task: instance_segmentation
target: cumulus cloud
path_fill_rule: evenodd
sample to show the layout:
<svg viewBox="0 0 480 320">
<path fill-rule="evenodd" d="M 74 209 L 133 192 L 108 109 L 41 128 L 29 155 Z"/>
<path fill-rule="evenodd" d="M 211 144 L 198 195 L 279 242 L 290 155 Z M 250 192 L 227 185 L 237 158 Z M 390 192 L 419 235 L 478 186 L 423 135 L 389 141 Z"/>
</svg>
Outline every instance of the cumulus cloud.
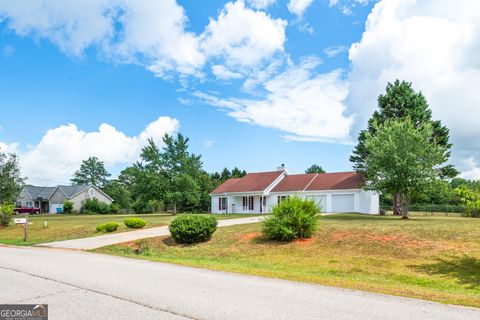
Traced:
<svg viewBox="0 0 480 320">
<path fill-rule="evenodd" d="M 346 84 L 342 79 L 341 71 L 337 70 L 323 74 L 315 74 L 314 70 L 320 62 L 319 58 L 311 57 L 303 60 L 299 65 L 292 65 L 283 72 L 264 83 L 263 88 L 266 93 L 262 99 L 241 99 L 235 98 L 225 99 L 209 93 L 201 92 L 195 92 L 196 96 L 205 102 L 226 111 L 228 115 L 240 121 L 280 130 L 286 133 L 285 138 L 290 140 L 309 141 L 336 141 L 349 142 L 349 129 L 352 121 L 351 117 L 344 114 L 345 109 L 343 102 L 348 92 Z"/>
<path fill-rule="evenodd" d="M 168 117 L 160 117 L 148 125 L 138 136 L 129 136 L 106 123 L 101 124 L 97 131 L 86 132 L 80 129 L 74 124 L 63 125 L 49 130 L 46 133 L 36 145 L 30 145 L 25 149 L 19 148 L 18 144 L 6 146 L 6 150 L 16 151 L 20 156 L 20 162 L 23 176 L 29 177 L 28 183 L 37 184 L 43 184 L 55 182 L 68 182 L 74 171 L 78 169 L 82 161 L 93 155 L 105 162 L 106 167 L 112 167 L 119 164 L 129 164 L 138 159 L 142 147 L 146 145 L 148 139 L 151 138 L 161 146 L 164 133 L 172 134 L 177 131 L 180 123 L 175 119 Z M 0 147 L 3 151 L 1 142 Z"/>
<path fill-rule="evenodd" d="M 477 93 L 480 83 L 480 2 L 475 0 L 467 0 L 459 2 L 431 0 L 416 1 L 408 0 L 382 1 L 375 5 L 366 23 L 366 29 L 360 41 L 352 45 L 349 52 L 352 68 L 350 75 L 350 91 L 348 102 L 359 118 L 358 126 L 362 127 L 375 108 L 377 96 L 384 91 L 387 82 L 402 79 L 413 82 L 414 88 L 423 92 L 429 102 L 434 118 L 439 119 L 450 128 L 452 140 L 454 144 L 453 160 L 461 170 L 470 172 L 470 176 L 479 173 L 478 166 L 480 158 L 480 140 L 472 138 L 480 135 L 480 128 L 477 123 L 480 118 L 480 97 Z M 462 159 L 471 159 L 468 163 Z"/>
<path fill-rule="evenodd" d="M 313 0 L 290 0 L 288 4 L 287 5 L 288 10 L 292 13 L 300 17 L 303 16 L 303 15 L 306 10 L 313 2 Z"/>
<path fill-rule="evenodd" d="M 143 1 L 129 0 L 94 0 L 90 1 L 58 0 L 28 0 L 24 1 L 0 1 L 0 21 L 6 21 L 7 27 L 22 36 L 31 36 L 37 39 L 47 39 L 59 47 L 62 52 L 75 57 L 82 57 L 87 48 L 96 47 L 104 58 L 119 63 L 132 63 L 141 65 L 160 77 L 168 78 L 175 74 L 203 76 L 201 71 L 208 59 L 226 59 L 226 64 L 253 65 L 283 49 L 286 22 L 280 19 L 273 19 L 264 12 L 246 8 L 243 1 L 228 2 L 217 19 L 212 19 L 202 34 L 196 34 L 187 30 L 188 19 L 183 8 L 174 0 L 147 0 Z M 256 0 L 254 6 L 258 8 L 271 4 L 271 0 Z"/>
<path fill-rule="evenodd" d="M 221 57 L 225 60 L 225 64 L 229 66 L 246 67 L 251 67 L 270 57 L 278 52 L 282 52 L 285 40 L 285 30 L 287 22 L 281 19 L 273 19 L 269 15 L 262 11 L 256 11 L 245 7 L 244 2 L 240 1 L 226 3 L 225 7 L 220 13 L 217 19 L 212 19 L 201 36 L 202 48 L 206 55 L 211 56 Z"/>
<path fill-rule="evenodd" d="M 275 0 L 247 0 L 248 4 L 249 2 L 251 6 L 258 9 L 264 9 L 273 4 L 277 1 Z"/>
</svg>

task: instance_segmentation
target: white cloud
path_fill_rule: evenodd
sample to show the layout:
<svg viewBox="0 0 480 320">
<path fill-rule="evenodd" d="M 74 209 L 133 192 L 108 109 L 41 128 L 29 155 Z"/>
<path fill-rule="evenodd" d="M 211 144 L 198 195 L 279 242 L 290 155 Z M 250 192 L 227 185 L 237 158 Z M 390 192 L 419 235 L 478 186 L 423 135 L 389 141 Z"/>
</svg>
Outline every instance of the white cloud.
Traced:
<svg viewBox="0 0 480 320">
<path fill-rule="evenodd" d="M 78 169 L 82 161 L 91 156 L 95 156 L 104 161 L 107 168 L 120 164 L 129 164 L 138 159 L 141 149 L 150 137 L 161 146 L 164 133 L 172 134 L 177 131 L 180 123 L 175 119 L 168 117 L 159 117 L 157 120 L 147 125 L 145 129 L 137 136 L 128 136 L 111 125 L 104 123 L 100 125 L 97 131 L 87 132 L 81 130 L 74 124 L 64 125 L 48 130 L 38 143 L 25 149 L 18 148 L 18 144 L 7 146 L 7 150 L 11 149 L 19 154 L 22 174 L 30 178 L 27 183 L 40 184 L 59 182 L 68 182 L 72 176 L 73 172 Z M 1 142 L 0 147 L 3 151 Z"/>
<path fill-rule="evenodd" d="M 204 141 L 204 144 L 206 148 L 210 148 L 214 146 L 215 142 L 214 140 L 208 140 Z"/>
<path fill-rule="evenodd" d="M 114 0 L 81 1 L 69 0 L 45 0 L 31 1 L 1 1 L 0 6 L 0 20 L 7 20 L 8 26 L 18 34 L 24 36 L 31 35 L 37 38 L 45 38 L 56 44 L 65 54 L 81 57 L 86 49 L 96 45 L 104 56 L 117 62 L 138 63 L 146 66 L 161 76 L 170 71 L 175 70 L 181 73 L 191 74 L 197 68 L 203 64 L 205 58 L 198 48 L 198 40 L 194 34 L 184 31 L 187 18 L 182 7 L 177 4 L 175 0 L 154 1 Z"/>
<path fill-rule="evenodd" d="M 283 51 L 286 22 L 280 19 L 273 19 L 264 12 L 246 8 L 243 1 L 228 2 L 217 19 L 211 19 L 204 32 L 198 35 L 186 30 L 188 19 L 183 8 L 174 0 L 146 0 L 142 1 L 130 0 L 98 0 L 86 1 L 64 0 L 28 0 L 24 1 L 0 1 L 0 21 L 4 20 L 10 29 L 23 36 L 31 36 L 37 39 L 47 39 L 59 47 L 62 52 L 75 57 L 82 57 L 87 48 L 95 47 L 105 59 L 118 63 L 130 63 L 142 65 L 159 77 L 169 78 L 174 74 L 203 76 L 201 71 L 208 59 L 225 59 L 225 65 L 252 66 L 271 56 L 278 51 Z M 272 0 L 256 0 L 255 7 L 271 4 Z"/>
<path fill-rule="evenodd" d="M 416 90 L 421 90 L 426 97 L 433 112 L 433 117 L 441 120 L 449 128 L 454 145 L 453 160 L 461 170 L 477 174 L 480 155 L 480 140 L 473 137 L 480 137 L 480 127 L 477 122 L 480 117 L 480 97 L 477 93 L 480 82 L 480 2 L 475 0 L 465 0 L 460 2 L 432 0 L 396 0 L 394 1 L 382 1 L 376 4 L 366 23 L 366 29 L 360 41 L 352 45 L 349 52 L 352 68 L 350 76 L 350 87 L 349 104 L 359 117 L 359 127 L 363 127 L 376 106 L 376 99 L 384 90 L 387 82 L 397 79 L 411 81 Z M 461 160 L 473 157 L 468 165 Z"/>
<path fill-rule="evenodd" d="M 303 15 L 306 10 L 313 2 L 313 0 L 290 0 L 288 4 L 287 5 L 289 11 L 300 17 L 303 16 Z"/>
<path fill-rule="evenodd" d="M 327 56 L 328 57 L 334 57 L 343 53 L 348 52 L 348 48 L 344 46 L 331 46 L 325 49 L 324 48 L 324 52 Z"/>
<path fill-rule="evenodd" d="M 277 1 L 275 0 L 247 0 L 247 2 L 251 4 L 252 7 L 259 9 L 264 9 L 273 4 Z"/>
<path fill-rule="evenodd" d="M 212 19 L 201 36 L 201 47 L 207 56 L 224 57 L 226 66 L 249 67 L 254 66 L 278 52 L 283 52 L 283 48 L 285 40 L 285 30 L 287 22 L 281 19 L 274 19 L 262 11 L 255 11 L 245 7 L 245 4 L 241 1 L 227 3 L 216 20 Z"/>
<path fill-rule="evenodd" d="M 233 71 L 222 65 L 216 65 L 212 66 L 212 73 L 219 79 L 224 80 L 235 79 L 239 79 L 244 77 L 244 75 L 238 72 Z"/>
<path fill-rule="evenodd" d="M 302 61 L 299 65 L 292 65 L 284 72 L 263 83 L 266 94 L 262 99 L 239 99 L 233 98 L 225 99 L 209 93 L 196 92 L 195 95 L 207 103 L 218 107 L 226 111 L 231 116 L 239 121 L 276 129 L 286 133 L 285 139 L 305 141 L 334 141 L 349 142 L 349 130 L 352 119 L 344 114 L 345 109 L 342 103 L 348 92 L 346 84 L 341 78 L 341 71 L 337 70 L 324 74 L 315 74 L 313 70 L 317 67 L 320 62 L 317 58 L 311 57 Z"/>
</svg>

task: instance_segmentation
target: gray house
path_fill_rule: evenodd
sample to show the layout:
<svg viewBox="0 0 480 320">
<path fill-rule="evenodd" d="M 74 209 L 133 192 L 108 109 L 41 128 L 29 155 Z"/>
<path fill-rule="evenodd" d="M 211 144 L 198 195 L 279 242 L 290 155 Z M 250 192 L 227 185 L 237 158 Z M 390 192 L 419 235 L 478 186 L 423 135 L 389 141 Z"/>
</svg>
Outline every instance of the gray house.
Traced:
<svg viewBox="0 0 480 320">
<path fill-rule="evenodd" d="M 72 186 L 60 185 L 53 187 L 45 187 L 26 185 L 24 187 L 16 201 L 16 207 L 31 207 L 40 208 L 41 213 L 57 213 L 63 211 L 63 205 L 66 200 L 71 201 L 75 210 L 79 211 L 86 199 L 95 198 L 102 202 L 109 204 L 114 200 L 94 185 L 86 185 Z"/>
</svg>

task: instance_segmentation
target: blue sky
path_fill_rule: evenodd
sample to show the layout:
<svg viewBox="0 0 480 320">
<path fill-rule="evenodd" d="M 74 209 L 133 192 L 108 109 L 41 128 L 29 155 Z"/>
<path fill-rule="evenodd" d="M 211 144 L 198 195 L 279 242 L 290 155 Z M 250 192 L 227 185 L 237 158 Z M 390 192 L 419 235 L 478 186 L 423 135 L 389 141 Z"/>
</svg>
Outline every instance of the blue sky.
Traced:
<svg viewBox="0 0 480 320">
<path fill-rule="evenodd" d="M 162 134 L 180 132 L 189 137 L 192 152 L 202 155 L 205 169 L 210 172 L 237 166 L 248 171 L 272 170 L 282 162 L 293 172 L 302 172 L 313 163 L 320 164 L 328 171 L 352 170 L 348 159 L 358 131 L 375 108 L 375 99 L 388 82 L 399 78 L 412 81 L 414 86 L 425 93 L 436 116 L 449 126 L 456 148 L 452 160 L 467 177 L 479 177 L 477 145 L 468 141 L 478 133 L 477 124 L 451 116 L 451 102 L 456 103 L 467 112 L 477 112 L 477 96 L 458 102 L 465 94 L 457 89 L 467 90 L 480 82 L 474 52 L 478 34 L 458 39 L 458 33 L 466 34 L 479 20 L 469 12 L 479 3 L 466 1 L 460 18 L 438 8 L 444 3 L 430 0 L 418 5 L 415 1 L 322 0 L 301 0 L 205 1 L 148 1 L 108 0 L 85 5 L 75 2 L 37 1 L 35 7 L 12 1 L 0 1 L 0 148 L 20 154 L 23 171 L 31 183 L 43 184 L 66 183 L 83 158 L 93 154 L 105 161 L 109 170 L 115 174 L 138 158 L 138 153 L 148 135 L 159 141 Z M 448 78 L 452 74 L 451 80 L 437 83 L 431 79 Z M 429 49 L 408 50 L 419 45 Z M 443 9 L 448 9 L 450 1 L 445 1 Z"/>
</svg>

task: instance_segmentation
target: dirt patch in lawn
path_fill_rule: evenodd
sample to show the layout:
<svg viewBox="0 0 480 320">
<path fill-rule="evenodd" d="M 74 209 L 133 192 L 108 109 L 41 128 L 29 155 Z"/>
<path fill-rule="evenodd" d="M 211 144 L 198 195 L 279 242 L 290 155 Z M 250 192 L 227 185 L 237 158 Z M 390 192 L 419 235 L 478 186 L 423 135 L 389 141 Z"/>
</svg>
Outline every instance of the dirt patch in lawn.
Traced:
<svg viewBox="0 0 480 320">
<path fill-rule="evenodd" d="M 310 238 L 303 238 L 295 239 L 294 242 L 295 244 L 303 246 L 309 245 L 313 244 L 316 240 L 316 238 L 314 237 Z"/>
<path fill-rule="evenodd" d="M 250 233 L 242 234 L 240 238 L 240 240 L 245 241 L 249 241 L 260 236 L 261 235 L 260 232 L 252 232 Z"/>
</svg>

